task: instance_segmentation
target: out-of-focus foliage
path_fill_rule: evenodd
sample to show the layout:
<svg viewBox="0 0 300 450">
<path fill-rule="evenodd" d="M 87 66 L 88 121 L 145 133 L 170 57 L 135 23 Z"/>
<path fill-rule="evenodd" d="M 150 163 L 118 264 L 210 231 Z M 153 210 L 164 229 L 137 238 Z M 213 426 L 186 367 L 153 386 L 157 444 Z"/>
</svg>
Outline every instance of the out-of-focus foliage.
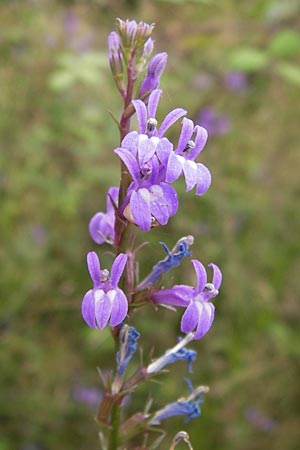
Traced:
<svg viewBox="0 0 300 450">
<path fill-rule="evenodd" d="M 201 159 L 213 172 L 213 185 L 203 199 L 185 191 L 182 181 L 176 184 L 181 198 L 179 212 L 166 229 L 154 229 L 147 238 L 151 242 L 137 253 L 141 260 L 139 271 L 142 277 L 163 256 L 158 241 L 164 241 L 171 247 L 179 237 L 189 234 L 196 236 L 192 255 L 207 264 L 213 260 L 224 270 L 224 284 L 216 305 L 216 320 L 208 336 L 193 345 L 200 354 L 191 381 L 211 385 L 211 391 L 202 407 L 203 417 L 185 425 L 195 449 L 218 450 L 254 450 L 268 448 L 275 450 L 298 450 L 300 441 L 299 328 L 300 294 L 299 119 L 300 10 L 298 1 L 261 0 L 247 1 L 141 1 L 93 0 L 87 1 L 25 0 L 1 1 L 0 12 L 1 39 L 0 96 L 2 111 L 0 122 L 1 138 L 0 170 L 1 230 L 0 383 L 1 450 L 76 449 L 99 448 L 96 424 L 93 420 L 99 400 L 94 389 L 100 387 L 96 367 L 111 368 L 114 351 L 108 331 L 96 332 L 87 328 L 80 315 L 81 298 L 90 283 L 85 264 L 85 252 L 94 249 L 101 254 L 102 265 L 109 267 L 113 259 L 107 247 L 96 247 L 88 237 L 87 224 L 93 212 L 105 208 L 105 190 L 119 181 L 119 164 L 112 150 L 118 143 L 118 132 L 110 114 L 120 115 L 121 107 L 105 56 L 106 37 L 117 16 L 158 23 L 154 33 L 158 51 L 169 51 L 169 63 L 161 84 L 164 89 L 160 116 L 177 106 L 189 108 L 189 117 L 205 121 L 211 136 Z M 173 344 L 178 333 L 180 315 L 159 309 L 159 333 L 156 313 L 150 306 L 135 318 L 145 356 L 153 346 L 157 355 Z M 185 394 L 185 366 L 178 363 L 178 367 L 161 376 L 162 384 L 153 384 L 154 407 L 161 407 L 160 400 L 171 401 Z M 176 282 L 195 283 L 191 263 L 187 260 L 172 273 Z M 150 394 L 141 390 L 138 402 L 126 408 L 142 410 Z M 172 419 L 169 426 L 172 432 L 183 428 L 182 420 Z"/>
</svg>

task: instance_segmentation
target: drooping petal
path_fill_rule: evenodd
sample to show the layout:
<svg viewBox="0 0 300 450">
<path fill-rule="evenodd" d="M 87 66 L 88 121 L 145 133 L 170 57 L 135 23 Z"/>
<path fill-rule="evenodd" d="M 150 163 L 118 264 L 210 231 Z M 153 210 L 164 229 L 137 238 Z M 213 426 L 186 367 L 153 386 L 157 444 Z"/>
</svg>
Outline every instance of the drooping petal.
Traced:
<svg viewBox="0 0 300 450">
<path fill-rule="evenodd" d="M 187 156 L 188 159 L 194 160 L 203 149 L 207 141 L 208 135 L 207 130 L 203 127 L 196 125 L 195 129 L 196 135 L 195 140 L 195 144 L 194 148 L 191 149 Z"/>
<path fill-rule="evenodd" d="M 197 163 L 197 179 L 196 194 L 199 195 L 203 195 L 209 188 L 211 184 L 211 175 L 209 169 L 201 163 Z"/>
<path fill-rule="evenodd" d="M 169 216 L 169 210 L 168 205 L 164 197 L 162 188 L 158 185 L 154 185 L 150 187 L 151 198 L 150 205 L 150 209 L 151 213 L 159 223 L 159 224 L 164 225 L 168 222 Z"/>
<path fill-rule="evenodd" d="M 112 287 L 116 287 L 124 270 L 127 260 L 127 254 L 121 253 L 116 257 L 116 258 L 112 265 L 110 274 L 111 282 Z"/>
<path fill-rule="evenodd" d="M 145 134 L 146 132 L 147 114 L 147 110 L 145 105 L 143 101 L 138 99 L 139 100 L 132 100 L 132 104 L 134 105 L 136 112 L 139 125 L 140 133 Z"/>
<path fill-rule="evenodd" d="M 96 253 L 94 252 L 89 252 L 87 255 L 87 260 L 88 270 L 95 287 L 98 287 L 100 284 L 100 264 L 99 259 Z"/>
<path fill-rule="evenodd" d="M 159 137 L 163 137 L 164 133 L 179 119 L 187 113 L 187 111 L 181 108 L 176 108 L 167 114 L 160 127 L 158 133 Z"/>
<path fill-rule="evenodd" d="M 182 161 L 182 166 L 185 178 L 186 186 L 186 190 L 187 192 L 191 190 L 195 185 L 197 181 L 197 165 L 194 161 L 186 160 L 181 156 L 178 155 L 177 158 L 181 158 L 185 161 Z"/>
<path fill-rule="evenodd" d="M 166 183 L 160 183 L 160 187 L 162 188 L 164 197 L 168 206 L 169 211 L 169 215 L 170 217 L 176 214 L 176 213 L 178 209 L 178 199 L 176 191 L 173 187 Z"/>
<path fill-rule="evenodd" d="M 135 157 L 127 150 L 122 148 L 116 148 L 114 151 L 120 158 L 123 161 L 130 173 L 135 182 L 138 182 L 140 178 L 140 169 Z"/>
<path fill-rule="evenodd" d="M 207 275 L 206 270 L 202 263 L 200 261 L 196 260 L 193 260 L 191 261 L 194 267 L 194 269 L 196 273 L 197 281 L 196 288 L 196 292 L 198 293 L 203 291 L 207 282 Z"/>
<path fill-rule="evenodd" d="M 182 123 L 182 127 L 176 151 L 176 154 L 182 152 L 185 148 L 188 142 L 191 138 L 193 133 L 194 128 L 194 124 L 192 120 L 187 118 L 183 118 Z"/>
<path fill-rule="evenodd" d="M 199 316 L 197 329 L 195 334 L 194 339 L 199 339 L 203 337 L 209 330 L 213 322 L 214 318 L 214 314 L 215 308 L 213 304 L 211 303 L 197 303 L 197 305 L 199 309 Z"/>
<path fill-rule="evenodd" d="M 91 288 L 85 295 L 83 299 L 82 304 L 81 310 L 83 318 L 88 325 L 92 328 L 97 328 L 95 320 L 95 303 L 93 291 Z"/>
<path fill-rule="evenodd" d="M 177 154 L 176 156 L 174 152 L 171 152 L 168 160 L 166 174 L 166 180 L 169 184 L 170 183 L 174 181 L 181 175 L 182 171 L 182 167 L 181 162 Z"/>
<path fill-rule="evenodd" d="M 217 291 L 220 287 L 222 282 L 222 273 L 219 267 L 216 265 L 212 263 L 211 262 L 208 266 L 212 268 L 213 270 L 213 277 L 212 282 L 216 290 L 217 288 Z"/>
<path fill-rule="evenodd" d="M 154 118 L 156 117 L 156 113 L 159 100 L 162 93 L 162 90 L 160 89 L 156 89 L 154 90 L 153 90 L 149 97 L 148 104 L 148 117 L 150 118 Z"/>
<path fill-rule="evenodd" d="M 143 231 L 149 231 L 151 227 L 150 199 L 150 193 L 146 188 L 142 188 L 137 191 L 133 191 L 130 199 L 130 203 L 131 213 L 134 220 L 137 225 Z"/>
<path fill-rule="evenodd" d="M 199 315 L 199 310 L 196 302 L 192 300 L 187 307 L 186 310 L 183 315 L 181 321 L 181 331 L 185 333 L 188 333 L 194 330 L 198 323 Z"/>
<path fill-rule="evenodd" d="M 128 308 L 128 303 L 127 299 L 125 295 L 121 289 L 118 288 L 114 290 L 115 295 L 112 299 L 112 306 L 110 322 L 110 326 L 114 327 L 115 326 L 119 325 L 125 318 L 127 314 Z M 111 292 L 110 290 L 107 294 L 108 296 L 112 296 Z"/>
<path fill-rule="evenodd" d="M 109 318 L 111 314 L 112 304 L 112 299 L 101 289 L 94 291 L 95 303 L 95 315 L 97 323 L 100 329 L 103 329 L 107 325 Z"/>
</svg>

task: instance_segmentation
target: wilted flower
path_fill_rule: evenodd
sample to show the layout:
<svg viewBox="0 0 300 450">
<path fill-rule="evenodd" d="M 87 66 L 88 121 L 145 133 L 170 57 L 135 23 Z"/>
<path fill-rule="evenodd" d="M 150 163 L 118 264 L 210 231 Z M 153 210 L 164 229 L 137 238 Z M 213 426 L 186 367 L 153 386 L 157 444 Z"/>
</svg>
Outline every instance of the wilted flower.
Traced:
<svg viewBox="0 0 300 450">
<path fill-rule="evenodd" d="M 82 315 L 87 324 L 93 328 L 99 328 L 103 329 L 109 321 L 109 325 L 114 327 L 120 324 L 126 317 L 128 309 L 128 304 L 127 299 L 123 291 L 118 287 L 118 283 L 126 265 L 127 255 L 122 253 L 118 255 L 112 265 L 111 272 L 111 276 L 106 269 L 100 271 L 100 265 L 98 257 L 95 252 L 89 252 L 87 256 L 87 263 L 89 272 L 94 285 L 93 289 L 90 289 L 84 296 L 82 304 Z"/>
<path fill-rule="evenodd" d="M 222 281 L 222 275 L 220 270 L 216 264 L 208 264 L 213 270 L 213 278 L 212 283 L 207 283 L 207 275 L 204 266 L 197 260 L 192 260 L 197 278 L 197 285 L 195 288 L 185 285 L 176 285 L 169 289 L 161 290 L 157 291 L 152 294 L 152 300 L 156 303 L 177 306 L 186 308 L 181 321 L 181 331 L 185 333 L 194 332 L 194 339 L 200 339 L 207 333 L 213 323 L 215 306 L 209 301 L 218 295 L 220 286 Z"/>
<path fill-rule="evenodd" d="M 202 394 L 208 392 L 209 388 L 205 386 L 200 386 L 194 390 L 192 387 L 190 382 L 187 379 L 191 393 L 189 397 L 179 399 L 175 402 L 171 403 L 167 405 L 163 408 L 155 413 L 151 420 L 149 421 L 149 425 L 158 425 L 164 420 L 174 416 L 181 415 L 185 415 L 185 422 L 189 422 L 191 420 L 200 416 L 201 412 L 199 405 L 204 401 Z"/>
</svg>

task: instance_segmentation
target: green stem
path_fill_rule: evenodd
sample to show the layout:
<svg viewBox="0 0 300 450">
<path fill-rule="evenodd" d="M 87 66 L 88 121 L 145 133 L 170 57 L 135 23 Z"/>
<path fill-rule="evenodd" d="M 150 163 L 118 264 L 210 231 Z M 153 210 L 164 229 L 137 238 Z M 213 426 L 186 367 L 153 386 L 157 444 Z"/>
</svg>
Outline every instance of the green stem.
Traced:
<svg viewBox="0 0 300 450">
<path fill-rule="evenodd" d="M 112 410 L 111 423 L 112 427 L 110 432 L 109 445 L 108 450 L 117 450 L 118 446 L 119 436 L 120 414 L 120 405 L 118 404 L 114 406 Z"/>
</svg>

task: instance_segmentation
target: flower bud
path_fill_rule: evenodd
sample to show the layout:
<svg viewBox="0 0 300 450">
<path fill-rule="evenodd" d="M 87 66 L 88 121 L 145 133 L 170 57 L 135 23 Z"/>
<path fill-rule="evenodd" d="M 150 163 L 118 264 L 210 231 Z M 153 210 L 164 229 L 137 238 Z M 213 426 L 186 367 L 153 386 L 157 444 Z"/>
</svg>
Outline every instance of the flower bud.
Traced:
<svg viewBox="0 0 300 450">
<path fill-rule="evenodd" d="M 143 96 L 144 94 L 149 93 L 155 89 L 159 86 L 160 78 L 165 68 L 167 61 L 168 56 L 166 52 L 156 54 L 152 57 L 149 63 L 147 74 L 142 83 L 140 88 L 139 97 Z"/>
</svg>

